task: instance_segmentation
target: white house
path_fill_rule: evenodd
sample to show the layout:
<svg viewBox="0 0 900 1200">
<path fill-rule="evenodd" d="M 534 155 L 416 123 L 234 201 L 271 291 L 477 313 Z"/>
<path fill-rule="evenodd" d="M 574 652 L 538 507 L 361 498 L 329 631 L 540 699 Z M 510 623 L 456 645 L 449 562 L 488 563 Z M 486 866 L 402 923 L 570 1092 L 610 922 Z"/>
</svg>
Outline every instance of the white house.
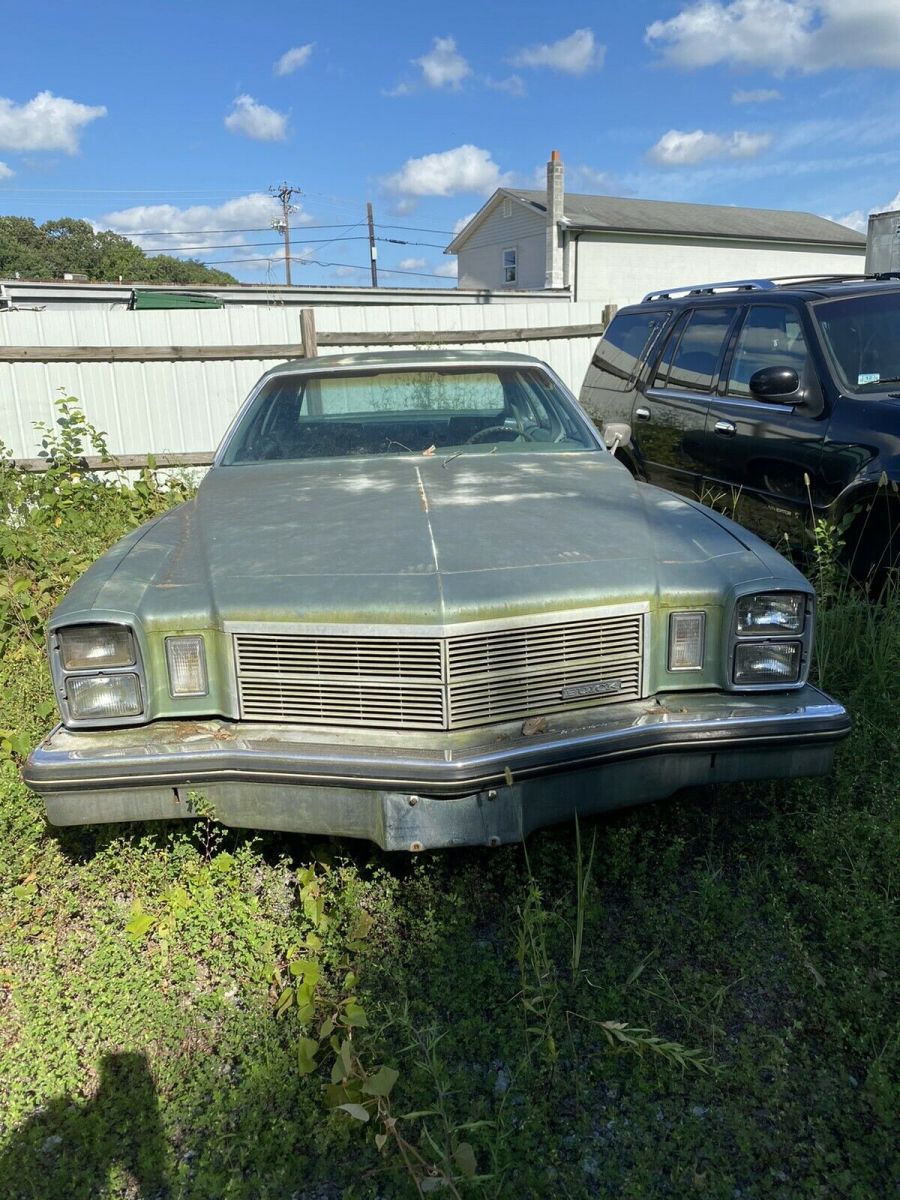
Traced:
<svg viewBox="0 0 900 1200">
<path fill-rule="evenodd" d="M 563 166 L 555 150 L 547 167 L 547 191 L 499 188 L 447 247 L 446 253 L 457 255 L 459 288 L 568 289 L 573 300 L 594 300 L 622 305 L 639 301 L 647 291 L 729 280 L 794 276 L 863 274 L 866 245 L 864 236 L 826 218 L 801 212 L 563 193 Z"/>
</svg>

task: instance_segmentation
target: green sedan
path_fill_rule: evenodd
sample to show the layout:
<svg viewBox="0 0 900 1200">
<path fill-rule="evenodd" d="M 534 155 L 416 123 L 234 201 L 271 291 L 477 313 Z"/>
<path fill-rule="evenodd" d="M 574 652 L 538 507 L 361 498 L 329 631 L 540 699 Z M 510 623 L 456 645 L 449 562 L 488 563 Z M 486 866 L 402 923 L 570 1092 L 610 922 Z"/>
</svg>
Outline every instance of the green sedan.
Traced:
<svg viewBox="0 0 900 1200">
<path fill-rule="evenodd" d="M 765 543 L 708 508 L 633 480 L 548 366 L 525 355 L 467 351 L 420 351 L 323 357 L 290 363 L 265 374 L 241 409 L 193 500 L 132 532 L 92 566 L 61 603 L 50 621 L 48 649 L 61 723 L 30 756 L 24 774 L 56 824 L 190 817 L 202 808 L 230 825 L 369 838 L 388 850 L 505 843 L 555 821 L 665 797 L 688 785 L 823 774 L 850 723 L 844 708 L 807 682 L 814 640 L 815 596 L 807 580 Z"/>
</svg>

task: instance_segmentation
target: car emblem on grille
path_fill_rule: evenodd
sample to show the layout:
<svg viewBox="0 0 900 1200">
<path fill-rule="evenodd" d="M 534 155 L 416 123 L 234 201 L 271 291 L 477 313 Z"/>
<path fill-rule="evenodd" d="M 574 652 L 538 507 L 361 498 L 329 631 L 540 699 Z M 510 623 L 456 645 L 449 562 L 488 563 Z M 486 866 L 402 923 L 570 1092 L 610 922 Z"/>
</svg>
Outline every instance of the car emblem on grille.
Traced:
<svg viewBox="0 0 900 1200">
<path fill-rule="evenodd" d="M 618 679 L 603 680 L 564 687 L 561 692 L 561 699 L 566 700 L 593 696 L 614 694 L 622 689 L 622 681 Z"/>
</svg>

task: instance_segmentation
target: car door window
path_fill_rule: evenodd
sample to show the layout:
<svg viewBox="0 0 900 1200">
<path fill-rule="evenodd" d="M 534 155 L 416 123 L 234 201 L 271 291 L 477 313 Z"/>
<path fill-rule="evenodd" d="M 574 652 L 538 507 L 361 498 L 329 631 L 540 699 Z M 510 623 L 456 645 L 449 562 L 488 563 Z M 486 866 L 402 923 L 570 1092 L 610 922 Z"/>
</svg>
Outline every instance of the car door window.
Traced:
<svg viewBox="0 0 900 1200">
<path fill-rule="evenodd" d="M 694 310 L 674 352 L 664 385 L 659 383 L 659 372 L 657 386 L 693 392 L 710 393 L 716 376 L 724 345 L 736 311 L 734 307 L 724 308 L 706 308 Z"/>
<path fill-rule="evenodd" d="M 632 386 L 646 352 L 672 313 L 665 311 L 653 311 L 618 316 L 613 320 L 599 344 L 593 360 L 593 366 L 603 373 L 603 378 L 596 384 L 612 390 L 624 391 Z"/>
<path fill-rule="evenodd" d="M 653 381 L 653 387 L 665 388 L 672 361 L 691 313 L 683 313 L 678 319 L 669 335 L 657 365 Z"/>
<path fill-rule="evenodd" d="M 727 387 L 727 395 L 744 399 L 752 397 L 748 381 L 757 371 L 766 367 L 792 367 L 802 379 L 807 358 L 807 349 L 798 312 L 786 305 L 756 305 L 749 308 L 735 346 Z"/>
</svg>

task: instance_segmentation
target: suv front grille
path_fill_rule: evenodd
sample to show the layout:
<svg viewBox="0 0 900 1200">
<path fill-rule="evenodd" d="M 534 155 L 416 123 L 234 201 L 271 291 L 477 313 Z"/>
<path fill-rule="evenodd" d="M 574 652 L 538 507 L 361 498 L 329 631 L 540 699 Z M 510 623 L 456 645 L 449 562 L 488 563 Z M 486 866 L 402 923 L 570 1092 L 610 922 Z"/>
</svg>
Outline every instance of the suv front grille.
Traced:
<svg viewBox="0 0 900 1200">
<path fill-rule="evenodd" d="M 641 697 L 645 617 L 641 612 L 439 638 L 291 633 L 236 633 L 234 637 L 241 715 L 243 719 L 320 725 L 433 730 L 471 727 Z"/>
</svg>

